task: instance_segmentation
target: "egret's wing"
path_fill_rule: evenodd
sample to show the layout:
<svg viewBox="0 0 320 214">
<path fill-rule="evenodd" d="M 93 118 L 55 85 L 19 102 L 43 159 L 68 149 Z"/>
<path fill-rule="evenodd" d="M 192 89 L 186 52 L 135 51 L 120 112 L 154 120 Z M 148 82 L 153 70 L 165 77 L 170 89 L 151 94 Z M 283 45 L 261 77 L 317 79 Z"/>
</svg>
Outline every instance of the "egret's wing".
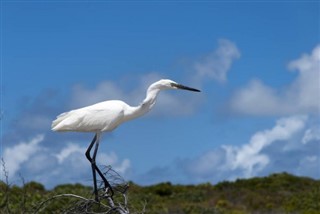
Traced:
<svg viewBox="0 0 320 214">
<path fill-rule="evenodd" d="M 107 101 L 90 106 L 70 111 L 59 115 L 56 120 L 52 124 L 52 130 L 57 131 L 76 131 L 87 132 L 108 131 L 112 130 L 118 126 L 121 122 L 124 114 L 124 105 L 127 105 L 120 101 Z"/>
<path fill-rule="evenodd" d="M 79 129 L 81 129 L 81 131 L 97 131 L 95 130 L 104 131 L 110 131 L 116 128 L 121 122 L 124 115 L 123 110 L 119 108 L 108 108 L 106 109 L 101 109 L 91 110 L 86 113 L 79 125 Z"/>
</svg>

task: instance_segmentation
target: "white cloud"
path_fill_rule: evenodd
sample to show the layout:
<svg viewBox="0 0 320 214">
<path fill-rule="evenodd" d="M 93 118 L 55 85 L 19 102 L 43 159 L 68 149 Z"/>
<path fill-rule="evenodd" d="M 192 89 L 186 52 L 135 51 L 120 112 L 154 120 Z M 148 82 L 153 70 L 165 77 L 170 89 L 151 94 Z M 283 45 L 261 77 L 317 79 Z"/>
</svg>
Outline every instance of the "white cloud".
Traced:
<svg viewBox="0 0 320 214">
<path fill-rule="evenodd" d="M 112 166 L 113 169 L 117 172 L 123 175 L 123 174 L 127 173 L 131 165 L 131 164 L 129 159 L 125 159 L 121 161 L 119 161 L 119 159 L 115 152 L 112 152 L 108 153 L 99 153 L 98 160 L 101 163 Z"/>
<path fill-rule="evenodd" d="M 114 166 L 115 171 L 123 175 L 127 173 L 131 166 L 131 163 L 129 159 L 125 159 L 119 164 Z"/>
<path fill-rule="evenodd" d="M 284 104 L 280 105 L 281 102 L 280 97 L 277 97 L 277 92 L 270 87 L 265 85 L 259 80 L 255 79 L 250 81 L 248 85 L 244 88 L 236 92 L 233 97 L 231 101 L 231 106 L 234 111 L 246 114 L 256 115 L 267 114 L 267 115 L 273 112 L 279 112 L 283 114 L 289 111 L 289 106 Z"/>
<path fill-rule="evenodd" d="M 221 82 L 225 82 L 227 78 L 227 74 L 234 60 L 240 58 L 240 52 L 234 43 L 228 40 L 224 39 L 220 39 L 218 42 L 218 48 L 194 64 L 194 68 L 196 72 L 197 77 L 199 81 L 203 81 L 207 78 L 215 80 Z"/>
<path fill-rule="evenodd" d="M 64 169 L 68 168 L 68 174 L 72 175 L 74 171 L 82 171 L 86 170 L 86 174 L 88 174 L 92 171 L 88 168 L 90 168 L 90 164 L 85 155 L 86 147 L 82 147 L 77 144 L 73 143 L 69 143 L 57 153 L 52 155 L 56 157 L 59 164 L 58 168 Z M 117 172 L 123 175 L 127 173 L 130 168 L 131 164 L 129 159 L 118 160 L 120 159 L 115 152 L 106 153 L 101 151 L 99 151 L 97 155 L 97 164 L 104 166 L 110 165 Z"/>
<path fill-rule="evenodd" d="M 70 183 L 79 182 L 83 182 L 85 177 L 91 181 L 91 168 L 90 164 L 85 155 L 86 148 L 74 143 L 69 143 L 58 152 L 51 155 L 55 157 L 58 164 L 50 168 L 54 171 L 53 177 L 58 178 L 62 175 L 64 179 L 63 182 L 72 182 Z M 103 172 L 103 166 L 110 166 L 118 173 L 124 176 L 130 171 L 131 163 L 129 159 L 120 160 L 115 152 L 106 153 L 99 150 L 97 156 L 97 163 Z M 41 174 L 39 171 L 37 174 Z"/>
<path fill-rule="evenodd" d="M 311 127 L 305 131 L 302 141 L 303 144 L 310 143 L 308 142 L 315 141 L 320 141 L 320 129 L 319 125 L 315 125 L 317 126 Z"/>
<path fill-rule="evenodd" d="M 69 142 L 61 148 L 57 150 L 46 147 L 46 144 L 39 145 L 44 141 L 44 135 L 38 135 L 27 142 L 21 142 L 11 147 L 5 147 L 4 150 L 3 156 L 5 163 L 6 169 L 9 173 L 11 179 L 17 176 L 17 172 L 21 172 L 22 176 L 27 180 L 33 180 L 44 183 L 49 188 L 61 183 L 69 183 L 84 182 L 92 179 L 90 163 L 85 156 L 86 147 L 79 146 L 78 144 Z M 114 170 L 122 175 L 125 175 L 129 172 L 131 165 L 130 159 L 119 159 L 116 153 L 112 152 L 109 153 L 99 152 L 97 156 L 97 163 L 100 165 L 111 165 Z"/>
<path fill-rule="evenodd" d="M 66 160 L 71 154 L 75 153 L 79 153 L 79 155 L 84 155 L 86 150 L 86 148 L 78 146 L 77 144 L 69 143 L 66 147 L 62 148 L 62 149 L 59 153 L 55 154 L 55 156 L 60 164 Z"/>
<path fill-rule="evenodd" d="M 37 135 L 29 141 L 27 142 L 20 142 L 12 147 L 8 147 L 4 148 L 3 157 L 5 163 L 6 169 L 9 173 L 10 176 L 14 176 L 20 169 L 22 164 L 26 162 L 30 159 L 31 156 L 35 155 L 39 152 L 40 148 L 39 143 L 43 141 L 44 139 L 44 135 Z"/>
<path fill-rule="evenodd" d="M 252 136 L 248 144 L 244 144 L 244 145 L 240 147 L 234 146 L 222 146 L 226 150 L 227 158 L 226 166 L 232 170 L 237 169 L 241 169 L 243 172 L 245 177 L 249 177 L 254 176 L 266 166 L 270 161 L 269 156 L 262 153 L 263 149 L 273 143 L 290 139 L 292 136 L 303 128 L 305 124 L 306 118 L 305 116 L 294 116 L 292 117 L 279 119 L 276 123 L 275 127 L 271 129 L 258 132 Z"/>
<path fill-rule="evenodd" d="M 320 45 L 314 48 L 311 54 L 305 54 L 299 59 L 292 61 L 288 64 L 288 70 L 298 70 L 298 76 L 290 85 L 286 86 L 281 90 L 276 90 L 271 87 L 266 85 L 259 80 L 251 80 L 246 87 L 239 89 L 233 96 L 230 101 L 230 106 L 233 111 L 239 113 L 251 115 L 282 115 L 299 114 L 312 113 L 319 114 L 320 106 L 320 66 Z"/>
<path fill-rule="evenodd" d="M 316 178 L 320 178 L 319 163 L 320 165 L 319 152 L 320 139 L 315 138 L 307 143 L 303 143 L 307 132 L 308 134 L 311 126 L 312 128 L 314 125 L 311 117 L 303 116 L 295 116 L 285 117 L 277 120 L 274 126 L 269 129 L 259 131 L 253 134 L 248 142 L 239 146 L 227 145 L 222 145 L 218 148 L 208 151 L 201 155 L 195 158 L 182 160 L 175 166 L 177 171 L 182 168 L 188 181 L 199 182 L 208 182 L 206 181 L 217 182 L 223 180 L 232 180 L 239 178 L 267 175 L 271 173 L 286 171 L 297 175 L 310 176 Z M 176 179 L 172 177 L 163 179 Z M 170 169 L 172 166 L 168 166 Z"/>
</svg>

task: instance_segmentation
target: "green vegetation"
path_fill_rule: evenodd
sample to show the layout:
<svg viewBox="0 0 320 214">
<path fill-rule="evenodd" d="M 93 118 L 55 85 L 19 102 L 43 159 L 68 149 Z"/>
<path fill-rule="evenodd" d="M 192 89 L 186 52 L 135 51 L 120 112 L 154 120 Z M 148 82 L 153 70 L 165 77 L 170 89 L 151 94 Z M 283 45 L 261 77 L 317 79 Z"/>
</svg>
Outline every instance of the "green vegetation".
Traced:
<svg viewBox="0 0 320 214">
<path fill-rule="evenodd" d="M 320 181 L 305 177 L 299 177 L 284 173 L 270 175 L 267 177 L 244 179 L 239 179 L 233 182 L 226 181 L 213 185 L 208 183 L 197 185 L 172 185 L 170 182 L 144 187 L 131 183 L 127 196 L 131 211 L 140 212 L 145 206 L 145 213 L 156 214 L 182 214 L 186 213 L 191 214 L 228 214 L 267 213 L 285 213 L 320 214 Z M 52 190 L 46 190 L 43 185 L 35 182 L 26 183 L 21 187 L 10 185 L 0 181 L 0 213 L 33 213 L 39 204 L 52 196 L 64 193 L 70 193 L 85 197 L 91 196 L 91 187 L 84 186 L 80 184 L 74 184 L 60 185 Z M 75 204 L 73 198 L 65 197 L 65 198 L 52 200 L 41 213 L 59 213 L 65 207 Z"/>
</svg>

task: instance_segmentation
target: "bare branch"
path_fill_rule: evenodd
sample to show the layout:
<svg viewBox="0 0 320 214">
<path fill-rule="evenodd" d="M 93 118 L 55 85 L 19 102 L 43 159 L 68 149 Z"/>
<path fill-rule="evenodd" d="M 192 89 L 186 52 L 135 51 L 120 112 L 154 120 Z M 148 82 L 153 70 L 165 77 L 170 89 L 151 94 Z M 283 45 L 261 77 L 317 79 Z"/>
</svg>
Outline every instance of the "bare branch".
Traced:
<svg viewBox="0 0 320 214">
<path fill-rule="evenodd" d="M 38 213 L 45 210 L 49 205 L 53 201 L 60 198 L 73 198 L 77 201 L 71 205 L 69 204 L 67 208 L 63 208 L 62 213 L 92 214 L 109 214 L 113 213 L 122 214 L 129 214 L 130 212 L 128 207 L 127 192 L 129 186 L 120 175 L 111 168 L 111 166 L 104 167 L 104 175 L 108 180 L 115 194 L 110 195 L 110 191 L 104 185 L 104 181 L 99 181 L 99 187 L 98 192 L 99 200 L 98 202 L 90 197 L 86 197 L 73 194 L 62 194 L 53 196 L 40 203 L 36 208 L 34 213 Z"/>
<path fill-rule="evenodd" d="M 96 201 L 92 199 L 88 199 L 84 197 L 78 195 L 72 194 L 59 194 L 61 195 L 56 195 L 51 197 L 44 201 L 40 203 L 34 213 L 36 213 L 35 214 L 40 212 L 44 205 L 50 201 L 51 201 L 58 198 L 65 197 L 71 197 L 79 199 L 84 201 L 89 204 L 89 203 L 96 204 L 103 207 L 107 209 L 110 209 L 110 207 L 100 202 L 96 202 Z"/>
</svg>

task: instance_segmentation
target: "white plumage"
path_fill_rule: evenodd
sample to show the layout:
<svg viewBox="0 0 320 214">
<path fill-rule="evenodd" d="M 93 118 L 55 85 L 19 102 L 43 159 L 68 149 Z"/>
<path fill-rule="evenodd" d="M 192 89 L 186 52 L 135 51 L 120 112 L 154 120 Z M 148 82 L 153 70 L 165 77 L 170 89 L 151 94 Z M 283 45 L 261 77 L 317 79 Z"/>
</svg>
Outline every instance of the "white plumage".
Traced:
<svg viewBox="0 0 320 214">
<path fill-rule="evenodd" d="M 128 105 L 122 101 L 118 100 L 110 100 L 82 108 L 73 110 L 65 113 L 60 114 L 57 118 L 52 124 L 52 131 L 66 131 L 89 132 L 98 132 L 111 131 L 117 127 L 121 123 L 125 121 L 125 113 L 130 112 L 132 108 Z"/>
<path fill-rule="evenodd" d="M 181 85 L 171 80 L 165 79 L 156 82 L 150 85 L 147 91 L 146 97 L 139 106 L 130 106 L 124 102 L 119 100 L 114 100 L 106 101 L 60 114 L 52 123 L 52 131 L 64 131 L 87 132 L 92 132 L 96 133 L 94 138 L 86 152 L 86 156 L 91 163 L 93 176 L 95 198 L 97 202 L 99 200 L 98 195 L 96 179 L 96 171 L 100 175 L 105 185 L 106 192 L 111 191 L 111 198 L 113 194 L 113 191 L 111 186 L 103 174 L 97 166 L 95 160 L 100 140 L 101 133 L 104 132 L 113 130 L 122 123 L 140 116 L 148 112 L 154 105 L 156 101 L 156 98 L 160 90 L 169 89 L 180 89 L 200 92 L 199 90 Z M 91 158 L 90 151 L 95 143 L 95 149 Z"/>
</svg>

